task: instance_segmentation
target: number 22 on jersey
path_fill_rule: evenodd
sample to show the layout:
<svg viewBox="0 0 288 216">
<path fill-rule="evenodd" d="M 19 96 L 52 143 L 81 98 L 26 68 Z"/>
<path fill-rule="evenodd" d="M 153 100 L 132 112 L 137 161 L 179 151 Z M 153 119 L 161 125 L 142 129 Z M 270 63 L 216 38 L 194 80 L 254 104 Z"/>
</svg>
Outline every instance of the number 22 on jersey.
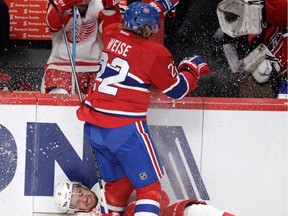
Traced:
<svg viewBox="0 0 288 216">
<path fill-rule="evenodd" d="M 114 96 L 117 94 L 118 89 L 117 84 L 118 84 L 124 81 L 129 71 L 130 66 L 129 65 L 127 61 L 119 57 L 115 57 L 111 62 L 112 63 L 108 63 L 108 53 L 104 52 L 102 52 L 101 59 L 101 70 L 98 72 L 96 80 L 100 81 L 100 85 L 98 87 L 98 92 L 111 95 Z"/>
</svg>

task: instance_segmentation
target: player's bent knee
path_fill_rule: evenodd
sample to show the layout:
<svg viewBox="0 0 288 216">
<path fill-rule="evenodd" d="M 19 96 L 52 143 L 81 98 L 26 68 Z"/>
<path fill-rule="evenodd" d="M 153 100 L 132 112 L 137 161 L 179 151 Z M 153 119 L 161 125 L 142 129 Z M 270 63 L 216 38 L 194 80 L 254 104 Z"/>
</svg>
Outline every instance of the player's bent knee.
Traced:
<svg viewBox="0 0 288 216">
<path fill-rule="evenodd" d="M 134 211 L 134 214 L 153 215 L 159 215 L 160 210 L 161 192 L 161 185 L 159 181 L 158 181 L 151 184 L 141 188 L 137 188 L 136 191 L 136 195 L 137 199 Z"/>
<path fill-rule="evenodd" d="M 105 193 L 107 201 L 108 204 L 122 206 L 127 206 L 127 202 L 130 196 L 134 189 L 132 185 L 127 177 L 125 177 L 112 182 L 107 182 L 105 186 Z"/>
<path fill-rule="evenodd" d="M 149 199 L 154 200 L 158 202 L 160 202 L 161 198 L 161 185 L 159 181 L 157 181 L 144 187 L 138 188 L 137 187 L 136 192 L 137 200 L 144 199 Z"/>
</svg>

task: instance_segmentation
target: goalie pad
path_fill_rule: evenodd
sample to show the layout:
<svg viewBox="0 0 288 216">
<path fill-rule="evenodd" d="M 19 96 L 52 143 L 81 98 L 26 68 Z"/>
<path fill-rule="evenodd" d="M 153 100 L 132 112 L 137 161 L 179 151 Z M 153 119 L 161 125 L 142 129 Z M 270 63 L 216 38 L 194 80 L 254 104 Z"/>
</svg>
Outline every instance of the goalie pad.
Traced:
<svg viewBox="0 0 288 216">
<path fill-rule="evenodd" d="M 187 206 L 184 210 L 184 212 L 183 216 L 191 216 L 195 215 L 200 216 L 233 216 L 232 214 L 222 211 L 219 210 L 211 206 L 199 204 Z"/>
<path fill-rule="evenodd" d="M 275 71 L 279 73 L 281 70 L 281 65 L 279 61 L 268 49 L 264 44 L 260 44 L 253 50 L 243 59 L 239 61 L 239 71 L 241 72 L 245 71 L 246 72 L 250 72 L 258 83 L 264 83 L 268 81 L 273 71 Z"/>
<path fill-rule="evenodd" d="M 220 27 L 223 32 L 230 36 L 234 38 L 250 34 L 260 34 L 262 30 L 262 15 L 263 1 L 254 1 L 248 2 L 250 1 L 236 0 L 224 0 L 218 4 L 217 9 L 217 15 Z"/>
<path fill-rule="evenodd" d="M 223 44 L 223 50 L 228 63 L 230 70 L 231 68 L 232 73 L 236 73 L 239 72 L 237 66 L 238 68 L 239 60 L 236 48 L 234 44 Z"/>
<path fill-rule="evenodd" d="M 188 208 L 193 205 L 206 205 L 206 203 L 198 200 L 199 199 L 191 199 L 187 200 L 184 200 L 173 204 L 169 206 L 164 210 L 163 215 L 166 216 L 184 216 L 184 209 L 187 208 Z"/>
</svg>

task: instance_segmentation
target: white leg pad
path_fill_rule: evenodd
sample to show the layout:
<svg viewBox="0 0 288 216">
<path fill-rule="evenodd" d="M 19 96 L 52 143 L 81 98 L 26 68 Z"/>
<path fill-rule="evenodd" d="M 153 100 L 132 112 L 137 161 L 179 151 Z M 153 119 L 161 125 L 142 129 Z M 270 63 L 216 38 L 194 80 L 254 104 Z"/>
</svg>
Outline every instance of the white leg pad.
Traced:
<svg viewBox="0 0 288 216">
<path fill-rule="evenodd" d="M 184 209 L 184 215 L 182 216 L 221 216 L 225 213 L 223 211 L 219 211 L 219 210 L 211 206 L 199 204 L 198 205 L 192 204 L 194 205 L 189 206 Z"/>
</svg>

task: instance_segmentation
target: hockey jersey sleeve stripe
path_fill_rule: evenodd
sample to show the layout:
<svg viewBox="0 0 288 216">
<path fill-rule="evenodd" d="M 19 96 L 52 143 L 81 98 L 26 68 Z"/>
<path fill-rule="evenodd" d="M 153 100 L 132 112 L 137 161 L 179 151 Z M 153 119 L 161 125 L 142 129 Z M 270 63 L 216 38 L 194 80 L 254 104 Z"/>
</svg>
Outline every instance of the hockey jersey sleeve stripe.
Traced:
<svg viewBox="0 0 288 216">
<path fill-rule="evenodd" d="M 141 118 L 146 117 L 147 112 L 129 112 L 117 110 L 111 110 L 100 108 L 93 107 L 90 102 L 86 100 L 85 103 L 86 106 L 93 109 L 94 110 L 101 113 L 108 115 L 116 116 L 120 116 L 128 118 Z"/>
<path fill-rule="evenodd" d="M 136 76 L 131 73 L 128 72 L 127 76 L 133 79 L 142 84 L 146 83 L 143 81 L 143 80 Z"/>
<path fill-rule="evenodd" d="M 170 91 L 176 86 L 179 84 L 180 80 L 179 76 L 177 76 L 177 80 L 173 85 L 169 86 L 170 87 L 162 91 L 164 94 L 165 94 Z"/>
<path fill-rule="evenodd" d="M 127 88 L 129 88 L 128 85 L 129 86 L 133 88 L 135 87 L 135 89 L 142 89 L 142 91 L 146 91 L 146 93 L 151 85 L 149 84 L 147 84 L 143 82 L 142 83 L 140 79 L 136 79 L 138 78 L 135 76 L 133 77 L 127 76 L 123 82 L 119 83 L 120 84 L 124 86 L 127 86 Z"/>
<path fill-rule="evenodd" d="M 114 85 L 121 88 L 129 89 L 137 91 L 145 92 L 149 92 L 148 88 L 135 87 L 130 85 L 116 84 Z"/>
<path fill-rule="evenodd" d="M 150 85 L 145 83 L 140 83 L 136 80 L 127 76 L 125 80 L 122 82 L 120 83 L 122 84 L 129 85 L 137 87 L 140 87 L 148 89 Z"/>
<path fill-rule="evenodd" d="M 185 76 L 180 73 L 177 79 L 177 82 L 169 88 L 163 91 L 166 95 L 174 99 L 180 99 L 184 97 L 188 92 L 189 90 L 189 86 L 188 82 L 185 77 Z"/>
<path fill-rule="evenodd" d="M 81 61 L 77 61 L 76 64 L 76 66 L 93 66 L 99 68 L 100 66 L 100 64 L 94 61 L 95 62 L 87 62 Z M 70 66 L 71 68 L 71 64 L 70 61 L 64 62 L 59 62 L 55 61 L 55 62 L 47 64 L 48 66 L 52 65 L 51 66 L 53 65 L 60 66 Z"/>
<path fill-rule="evenodd" d="M 76 72 L 98 72 L 100 67 L 99 65 L 76 65 Z M 69 65 L 65 65 L 51 64 L 47 66 L 47 69 L 53 69 L 65 71 L 72 71 L 71 64 Z"/>
<path fill-rule="evenodd" d="M 131 89 L 133 90 L 145 92 L 149 92 L 148 90 L 151 85 L 144 82 L 139 78 L 137 76 L 130 74 L 128 74 L 125 78 L 125 80 L 121 82 L 110 83 L 113 84 L 115 86 L 127 89 Z M 107 78 L 111 78 L 114 76 L 118 76 L 119 72 L 118 72 L 113 69 L 108 69 L 110 68 L 106 69 L 107 73 L 103 73 L 97 80 L 100 82 L 105 79 Z"/>
</svg>

